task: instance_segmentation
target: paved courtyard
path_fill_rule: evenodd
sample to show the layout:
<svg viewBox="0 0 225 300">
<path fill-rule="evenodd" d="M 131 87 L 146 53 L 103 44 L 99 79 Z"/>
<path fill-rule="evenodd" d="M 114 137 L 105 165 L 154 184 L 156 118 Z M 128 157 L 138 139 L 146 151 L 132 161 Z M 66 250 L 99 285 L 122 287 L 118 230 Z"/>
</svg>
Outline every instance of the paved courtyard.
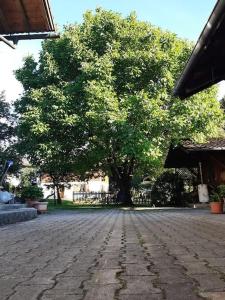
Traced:
<svg viewBox="0 0 225 300">
<path fill-rule="evenodd" d="M 159 300 L 164 299 L 179 300 L 211 299 L 218 300 L 225 299 L 225 215 L 210 215 L 209 211 L 191 210 L 116 210 L 97 210 L 77 212 L 58 212 L 45 215 L 31 221 L 0 227 L 0 300 L 81 300 L 109 300 L 113 299 L 122 300 Z"/>
</svg>

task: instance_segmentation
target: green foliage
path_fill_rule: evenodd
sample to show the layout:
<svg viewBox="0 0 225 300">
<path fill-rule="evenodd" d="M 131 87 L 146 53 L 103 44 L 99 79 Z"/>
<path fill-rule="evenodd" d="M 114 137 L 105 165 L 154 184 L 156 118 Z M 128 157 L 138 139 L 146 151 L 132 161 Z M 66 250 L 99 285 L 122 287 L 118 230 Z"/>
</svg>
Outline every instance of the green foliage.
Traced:
<svg viewBox="0 0 225 300">
<path fill-rule="evenodd" d="M 27 200 L 38 200 L 42 198 L 43 198 L 43 193 L 42 188 L 37 186 L 38 185 L 27 185 L 29 186 L 24 186 L 21 191 L 21 198 Z"/>
<path fill-rule="evenodd" d="M 14 145 L 15 141 L 15 122 L 16 122 L 14 113 L 10 107 L 10 105 L 6 100 L 4 91 L 3 91 L 1 92 L 0 93 L 0 171 L 1 173 L 3 169 L 6 161 L 9 160 L 13 160 L 14 164 L 13 165 L 9 170 L 9 172 L 16 171 L 17 171 L 20 166 L 20 157 Z"/>
<path fill-rule="evenodd" d="M 20 117 L 18 129 L 20 151 L 28 156 L 33 162 L 53 171 L 66 172 L 73 170 L 80 173 L 97 167 L 111 172 L 114 179 L 119 187 L 126 185 L 130 189 L 131 175 L 139 174 L 145 170 L 161 166 L 171 140 L 178 142 L 182 139 L 187 138 L 200 141 L 216 134 L 223 121 L 223 117 L 216 99 L 216 89 L 212 88 L 193 97 L 186 101 L 180 101 L 171 95 L 175 82 L 182 70 L 191 51 L 192 45 L 188 42 L 178 38 L 175 34 L 164 31 L 148 23 L 139 21 L 134 13 L 125 18 L 114 12 L 97 9 L 95 13 L 89 11 L 85 13 L 83 24 L 66 26 L 59 39 L 46 41 L 43 44 L 38 63 L 31 57 L 26 58 L 23 67 L 16 71 L 17 79 L 23 84 L 25 91 L 23 97 L 16 102 L 16 110 Z"/>
<path fill-rule="evenodd" d="M 37 169 L 33 167 L 23 167 L 20 171 L 20 181 L 21 179 L 20 187 L 28 186 L 31 185 L 31 180 L 37 177 Z"/>
<path fill-rule="evenodd" d="M 159 176 L 153 186 L 151 195 L 152 199 L 152 205 L 159 206 L 185 206 L 184 199 L 183 194 L 184 196 L 184 183 L 183 178 L 176 173 L 174 173 L 170 171 L 166 171 Z"/>
<path fill-rule="evenodd" d="M 210 196 L 210 201 L 213 202 L 220 202 L 224 200 L 225 196 L 225 185 L 221 184 L 222 185 L 217 186 Z"/>
<path fill-rule="evenodd" d="M 221 202 L 221 198 L 218 193 L 215 192 L 211 194 L 210 197 L 210 202 Z"/>
<path fill-rule="evenodd" d="M 221 198 L 225 198 L 225 185 L 223 184 L 222 184 L 218 186 L 217 189 L 218 193 Z"/>
</svg>

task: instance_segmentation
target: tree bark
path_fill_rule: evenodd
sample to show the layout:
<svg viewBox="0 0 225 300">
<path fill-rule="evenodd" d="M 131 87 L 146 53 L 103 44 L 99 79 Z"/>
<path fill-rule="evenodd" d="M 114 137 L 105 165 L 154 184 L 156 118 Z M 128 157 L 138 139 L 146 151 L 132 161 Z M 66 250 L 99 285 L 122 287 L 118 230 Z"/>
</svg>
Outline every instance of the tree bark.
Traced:
<svg viewBox="0 0 225 300">
<path fill-rule="evenodd" d="M 122 172 L 117 172 L 117 175 L 120 174 L 118 175 L 120 176 L 115 176 L 115 180 L 118 188 L 119 188 L 119 190 L 117 194 L 117 202 L 121 203 L 128 206 L 134 204 L 132 203 L 131 190 L 131 177 L 129 174 L 125 174 Z"/>
<path fill-rule="evenodd" d="M 61 205 L 62 204 L 62 200 L 60 194 L 60 188 L 58 184 L 56 185 L 57 197 L 57 204 Z"/>
<path fill-rule="evenodd" d="M 120 166 L 117 165 L 116 158 L 114 157 L 109 161 L 113 177 L 119 190 L 117 196 L 117 202 L 122 204 L 126 206 L 132 206 L 133 204 L 131 194 L 131 180 L 134 169 L 134 159 L 132 158 L 131 160 L 127 160 Z"/>
<path fill-rule="evenodd" d="M 127 182 L 122 180 L 119 184 L 119 191 L 117 195 L 117 202 L 122 203 L 124 205 L 128 206 L 132 206 L 133 204 L 131 194 L 131 187 L 130 183 Z"/>
<path fill-rule="evenodd" d="M 62 204 L 62 200 L 60 194 L 60 187 L 58 183 L 59 182 L 56 177 L 50 174 L 51 177 L 53 181 L 54 195 L 54 200 L 55 198 L 55 190 L 56 188 L 57 200 L 56 198 L 56 203 L 60 205 Z"/>
</svg>

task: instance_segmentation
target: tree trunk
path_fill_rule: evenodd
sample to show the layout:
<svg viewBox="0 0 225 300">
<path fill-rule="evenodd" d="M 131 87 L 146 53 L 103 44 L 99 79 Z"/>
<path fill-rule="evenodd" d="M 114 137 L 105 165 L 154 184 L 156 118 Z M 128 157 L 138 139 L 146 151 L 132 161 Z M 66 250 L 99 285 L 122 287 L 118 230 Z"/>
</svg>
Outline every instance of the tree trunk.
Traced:
<svg viewBox="0 0 225 300">
<path fill-rule="evenodd" d="M 125 161 L 123 165 L 122 166 L 118 166 L 115 164 L 111 164 L 111 170 L 112 174 L 117 186 L 119 189 L 119 191 L 117 195 L 117 202 L 121 203 L 126 206 L 132 206 L 133 204 L 131 194 L 131 181 L 134 168 L 134 159 L 129 160 L 131 161 Z"/>
<path fill-rule="evenodd" d="M 131 206 L 133 205 L 132 201 L 131 192 L 131 180 L 127 178 L 121 178 L 121 179 L 118 183 L 119 191 L 117 195 L 117 202 L 121 203 L 126 206 Z"/>
<path fill-rule="evenodd" d="M 59 185 L 56 185 L 57 197 L 57 204 L 61 205 L 62 204 L 62 200 L 60 194 L 60 189 Z"/>
</svg>

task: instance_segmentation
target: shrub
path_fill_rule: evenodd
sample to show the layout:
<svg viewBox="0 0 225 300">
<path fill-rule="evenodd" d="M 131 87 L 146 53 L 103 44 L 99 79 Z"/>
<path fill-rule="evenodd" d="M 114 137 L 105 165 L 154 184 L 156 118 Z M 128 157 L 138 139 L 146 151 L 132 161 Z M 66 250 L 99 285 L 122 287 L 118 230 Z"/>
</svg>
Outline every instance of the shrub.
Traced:
<svg viewBox="0 0 225 300">
<path fill-rule="evenodd" d="M 182 178 L 177 174 L 175 172 L 175 174 L 169 171 L 166 171 L 160 175 L 156 181 L 153 186 L 152 193 L 152 204 L 156 206 L 185 206 L 184 195 L 184 182 Z"/>
<path fill-rule="evenodd" d="M 30 185 L 28 186 L 24 186 L 26 187 L 22 188 L 21 194 L 21 198 L 26 199 L 34 200 L 38 200 L 42 198 L 43 198 L 43 192 L 42 188 L 41 188 L 36 185 Z"/>
</svg>

